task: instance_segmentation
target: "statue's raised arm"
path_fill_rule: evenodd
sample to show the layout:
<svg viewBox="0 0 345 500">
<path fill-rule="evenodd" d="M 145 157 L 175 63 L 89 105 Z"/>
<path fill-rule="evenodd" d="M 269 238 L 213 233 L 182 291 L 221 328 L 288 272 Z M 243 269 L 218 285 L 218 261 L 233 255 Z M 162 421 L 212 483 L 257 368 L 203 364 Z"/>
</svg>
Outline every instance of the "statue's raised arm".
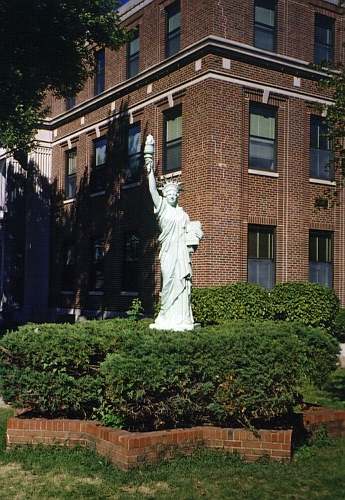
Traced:
<svg viewBox="0 0 345 500">
<path fill-rule="evenodd" d="M 145 169 L 146 167 L 147 172 L 149 188 L 150 193 L 156 210 L 158 210 L 161 201 L 161 197 L 158 192 L 155 179 L 154 172 L 154 140 L 153 136 L 149 134 L 146 139 L 144 151 Z"/>
</svg>

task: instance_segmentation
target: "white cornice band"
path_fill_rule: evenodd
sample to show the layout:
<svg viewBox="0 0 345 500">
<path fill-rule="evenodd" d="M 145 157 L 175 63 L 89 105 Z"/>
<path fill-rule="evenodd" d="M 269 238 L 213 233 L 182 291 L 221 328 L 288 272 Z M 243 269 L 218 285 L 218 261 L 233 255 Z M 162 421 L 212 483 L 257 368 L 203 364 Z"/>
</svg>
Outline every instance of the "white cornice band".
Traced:
<svg viewBox="0 0 345 500">
<path fill-rule="evenodd" d="M 248 45 L 216 36 L 209 36 L 182 50 L 178 54 L 139 73 L 137 76 L 108 89 L 101 94 L 90 99 L 76 106 L 71 110 L 65 112 L 52 118 L 47 117 L 43 122 L 45 126 L 52 127 L 57 127 L 61 121 L 65 121 L 69 119 L 73 119 L 82 112 L 87 113 L 90 108 L 98 105 L 103 105 L 102 102 L 116 99 L 116 95 L 121 93 L 134 84 L 137 85 L 143 85 L 147 84 L 147 79 L 153 77 L 155 73 L 168 68 L 201 51 L 212 52 L 212 49 L 224 50 L 244 56 L 254 58 L 259 62 L 265 63 L 278 64 L 296 72 L 304 72 L 315 78 L 327 77 L 327 73 L 313 69 L 309 62 L 270 52 Z"/>
<path fill-rule="evenodd" d="M 177 86 L 155 96 L 147 99 L 127 109 L 128 113 L 132 115 L 149 105 L 154 104 L 160 101 L 184 90 L 207 80 L 215 80 L 238 85 L 246 88 L 258 90 L 268 93 L 287 97 L 291 97 L 314 103 L 325 105 L 332 105 L 333 101 L 320 96 L 314 96 L 299 91 L 295 91 L 284 88 L 266 85 L 254 80 L 250 80 L 234 77 L 213 71 L 210 71 L 206 73 Z M 53 145 L 66 143 L 68 139 L 72 140 L 83 134 L 100 128 L 110 123 L 120 115 L 116 114 L 112 117 L 96 122 L 73 133 L 53 141 Z"/>
</svg>

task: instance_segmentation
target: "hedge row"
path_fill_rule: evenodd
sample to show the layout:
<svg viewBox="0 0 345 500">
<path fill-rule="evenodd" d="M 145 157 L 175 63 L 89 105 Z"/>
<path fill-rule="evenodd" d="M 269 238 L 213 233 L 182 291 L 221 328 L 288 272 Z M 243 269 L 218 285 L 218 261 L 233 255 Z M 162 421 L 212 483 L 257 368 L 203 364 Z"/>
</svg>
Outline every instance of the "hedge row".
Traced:
<svg viewBox="0 0 345 500">
<path fill-rule="evenodd" d="M 147 322 L 134 322 L 126 320 L 87 322 L 76 325 L 28 325 L 6 335 L 0 342 L 0 392 L 6 400 L 20 407 L 30 407 L 36 414 L 52 416 L 98 417 L 108 424 L 121 425 L 128 429 L 143 430 L 167 428 L 210 423 L 228 425 L 235 423 L 255 423 L 284 417 L 290 413 L 299 398 L 298 389 L 305 377 L 320 383 L 325 380 L 336 364 L 338 345 L 332 337 L 321 330 L 291 323 L 257 322 L 238 321 L 185 333 L 149 331 Z"/>
<path fill-rule="evenodd" d="M 236 319 L 265 319 L 290 321 L 299 321 L 308 326 L 325 328 L 331 332 L 335 331 L 335 321 L 339 308 L 339 300 L 333 290 L 318 284 L 302 282 L 298 283 L 279 283 L 273 289 L 269 291 L 255 284 L 245 283 L 236 283 L 225 286 L 219 287 L 193 289 L 192 303 L 195 320 L 204 325 L 220 324 L 225 321 Z"/>
</svg>

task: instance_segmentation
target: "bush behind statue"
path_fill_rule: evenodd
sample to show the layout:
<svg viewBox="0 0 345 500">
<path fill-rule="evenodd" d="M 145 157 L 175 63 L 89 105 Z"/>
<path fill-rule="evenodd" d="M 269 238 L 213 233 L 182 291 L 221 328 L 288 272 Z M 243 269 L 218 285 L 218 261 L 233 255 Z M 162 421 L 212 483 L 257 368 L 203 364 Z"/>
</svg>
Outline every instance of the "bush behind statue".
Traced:
<svg viewBox="0 0 345 500">
<path fill-rule="evenodd" d="M 304 282 L 277 284 L 270 292 L 258 285 L 249 283 L 236 283 L 219 287 L 201 288 L 195 288 L 192 295 L 194 316 L 196 321 L 204 325 L 220 324 L 224 321 L 242 319 L 254 319 L 258 320 L 269 319 L 291 322 L 298 321 L 308 326 L 325 328 L 330 332 L 334 333 L 335 319 L 339 309 L 339 300 L 333 290 L 320 284 Z M 339 317 L 337 327 L 339 331 L 345 324 L 344 316 Z"/>
<path fill-rule="evenodd" d="M 256 284 L 248 283 L 234 283 L 225 286 L 202 288 L 192 288 L 192 306 L 195 321 L 205 325 L 219 324 L 225 321 L 244 319 L 271 319 L 269 291 Z"/>
<path fill-rule="evenodd" d="M 272 314 L 272 319 L 277 320 L 290 321 L 300 321 L 306 325 L 324 328 L 333 333 L 335 318 L 339 309 L 339 301 L 333 289 L 327 287 L 319 284 L 306 282 L 297 282 L 295 283 L 278 283 L 272 290 L 270 294 L 270 298 Z"/>
</svg>

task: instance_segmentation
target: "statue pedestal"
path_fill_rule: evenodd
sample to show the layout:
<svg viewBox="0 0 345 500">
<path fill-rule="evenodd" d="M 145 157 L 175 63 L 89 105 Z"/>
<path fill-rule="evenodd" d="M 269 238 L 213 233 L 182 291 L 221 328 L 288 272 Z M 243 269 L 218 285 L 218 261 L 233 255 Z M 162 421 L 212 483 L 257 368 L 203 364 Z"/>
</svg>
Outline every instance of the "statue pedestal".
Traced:
<svg viewBox="0 0 345 500">
<path fill-rule="evenodd" d="M 162 331 L 166 330 L 167 331 L 174 331 L 178 332 L 185 331 L 190 331 L 194 330 L 195 326 L 198 326 L 193 323 L 189 324 L 178 324 L 168 323 L 164 324 L 160 323 L 153 323 L 149 325 L 149 329 L 153 329 Z"/>
</svg>

